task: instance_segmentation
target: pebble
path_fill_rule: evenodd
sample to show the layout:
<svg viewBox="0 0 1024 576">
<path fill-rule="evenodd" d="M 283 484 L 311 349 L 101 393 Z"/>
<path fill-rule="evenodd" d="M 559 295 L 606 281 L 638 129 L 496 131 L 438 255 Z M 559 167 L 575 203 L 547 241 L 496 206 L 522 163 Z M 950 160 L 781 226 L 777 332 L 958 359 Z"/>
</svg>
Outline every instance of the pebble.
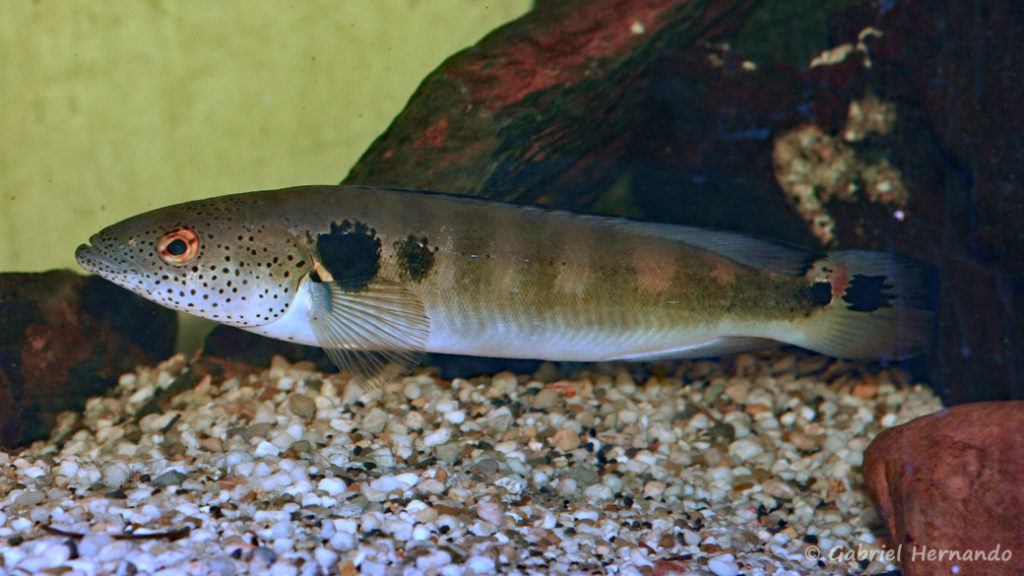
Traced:
<svg viewBox="0 0 1024 576">
<path fill-rule="evenodd" d="M 477 515 L 482 519 L 496 526 L 500 527 L 504 526 L 505 522 L 504 507 L 501 503 L 493 501 L 486 501 L 480 503 L 477 508 Z"/>
<path fill-rule="evenodd" d="M 735 561 L 735 557 L 731 553 L 718 556 L 714 556 L 708 560 L 708 569 L 717 576 L 736 576 L 739 572 L 739 567 Z"/>
<path fill-rule="evenodd" d="M 38 491 L 32 491 L 30 492 L 23 492 L 14 498 L 14 505 L 21 507 L 28 507 L 35 506 L 46 501 L 45 493 Z"/>
<path fill-rule="evenodd" d="M 439 428 L 423 438 L 424 445 L 428 447 L 433 447 L 445 444 L 450 441 L 452 436 L 451 429 L 446 427 L 444 428 Z"/>
<path fill-rule="evenodd" d="M 764 453 L 764 448 L 756 441 L 744 438 L 732 442 L 729 446 L 729 454 L 735 457 L 742 462 L 750 460 Z"/>
<path fill-rule="evenodd" d="M 325 492 L 332 497 L 345 492 L 347 487 L 344 481 L 337 478 L 330 477 L 328 478 L 323 478 L 317 485 L 317 489 Z"/>
<path fill-rule="evenodd" d="M 574 450 L 580 446 L 580 439 L 578 433 L 574 430 L 570 428 L 565 428 L 557 431 L 553 436 L 551 440 L 553 446 L 560 451 L 567 452 Z"/>
<path fill-rule="evenodd" d="M 159 488 L 165 488 L 169 486 L 182 484 L 187 477 L 186 474 L 178 470 L 170 470 L 160 475 L 152 481 L 152 486 Z"/>
<path fill-rule="evenodd" d="M 295 415 L 306 420 L 311 420 L 315 415 L 317 410 L 315 401 L 308 396 L 296 393 L 289 396 L 288 401 L 289 410 Z"/>
<path fill-rule="evenodd" d="M 585 573 L 597 566 L 622 574 L 682 572 L 730 575 L 865 573 L 857 562 L 812 562 L 803 557 L 804 536 L 815 535 L 822 550 L 876 546 L 873 509 L 861 489 L 860 454 L 877 432 L 940 408 L 935 396 L 893 368 L 870 370 L 789 350 L 740 355 L 730 362 L 682 362 L 667 376 L 635 380 L 636 371 L 621 365 L 585 366 L 577 376 L 551 367 L 535 379 L 510 373 L 448 382 L 423 374 L 369 390 L 279 359 L 259 377 L 210 378 L 168 400 L 173 409 L 132 422 L 140 401 L 175 379 L 186 366 L 183 358 L 125 375 L 107 396 L 89 401 L 84 413 L 65 420 L 67 432 L 15 454 L 0 453 L 0 573 L 54 572 L 63 564 L 69 574 L 135 573 L 142 574 L 391 574 Z M 127 527 L 150 534 L 188 528 L 184 535 L 133 540 L 117 539 Z M 75 540 L 42 531 L 40 524 L 85 535 Z M 874 382 L 855 388 L 860 373 L 876 374 Z M 876 562 L 868 571 L 878 573 L 896 568 Z M 77 420 L 88 424 L 71 432 Z"/>
</svg>

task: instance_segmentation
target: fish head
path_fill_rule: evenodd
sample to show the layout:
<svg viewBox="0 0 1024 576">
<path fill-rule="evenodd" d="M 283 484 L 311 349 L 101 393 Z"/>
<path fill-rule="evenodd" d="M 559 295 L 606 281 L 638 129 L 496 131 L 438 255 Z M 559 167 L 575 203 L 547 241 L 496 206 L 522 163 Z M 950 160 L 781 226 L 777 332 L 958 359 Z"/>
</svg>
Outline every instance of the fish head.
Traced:
<svg viewBox="0 0 1024 576">
<path fill-rule="evenodd" d="M 259 207 L 243 197 L 223 197 L 171 206 L 135 216 L 101 230 L 76 250 L 76 259 L 83 268 L 161 305 L 222 323 L 245 328 L 268 325 L 283 316 L 294 300 L 300 284 L 313 265 L 307 249 L 280 221 L 260 214 Z"/>
</svg>

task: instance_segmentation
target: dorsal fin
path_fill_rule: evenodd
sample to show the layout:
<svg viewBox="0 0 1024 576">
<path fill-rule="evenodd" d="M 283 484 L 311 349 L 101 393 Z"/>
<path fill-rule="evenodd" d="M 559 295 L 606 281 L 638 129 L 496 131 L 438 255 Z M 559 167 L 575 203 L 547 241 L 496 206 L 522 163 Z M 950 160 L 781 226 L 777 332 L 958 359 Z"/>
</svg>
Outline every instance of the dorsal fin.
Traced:
<svg viewBox="0 0 1024 576">
<path fill-rule="evenodd" d="M 648 234 L 673 241 L 686 243 L 728 258 L 742 265 L 779 274 L 793 276 L 802 276 L 820 255 L 783 242 L 749 236 L 740 233 L 670 224 L 626 221 L 619 224 L 636 232 Z"/>
</svg>

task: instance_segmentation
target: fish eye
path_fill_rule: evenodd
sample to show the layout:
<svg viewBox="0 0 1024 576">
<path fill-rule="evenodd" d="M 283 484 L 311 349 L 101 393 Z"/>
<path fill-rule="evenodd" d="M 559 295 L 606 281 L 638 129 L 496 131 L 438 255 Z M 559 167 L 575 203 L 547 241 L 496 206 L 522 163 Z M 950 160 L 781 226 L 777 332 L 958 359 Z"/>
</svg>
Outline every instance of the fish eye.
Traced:
<svg viewBox="0 0 1024 576">
<path fill-rule="evenodd" d="M 167 233 L 161 237 L 157 247 L 158 254 L 163 261 L 173 266 L 182 266 L 187 264 L 195 258 L 199 250 L 199 239 L 197 234 L 192 230 L 185 228 L 180 228 Z"/>
</svg>

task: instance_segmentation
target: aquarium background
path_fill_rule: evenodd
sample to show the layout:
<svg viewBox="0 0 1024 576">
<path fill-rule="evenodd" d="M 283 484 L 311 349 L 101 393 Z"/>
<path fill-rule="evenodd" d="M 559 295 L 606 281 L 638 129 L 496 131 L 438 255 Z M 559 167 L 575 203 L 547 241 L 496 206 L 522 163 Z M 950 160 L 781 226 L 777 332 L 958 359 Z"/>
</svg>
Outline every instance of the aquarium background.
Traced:
<svg viewBox="0 0 1024 576">
<path fill-rule="evenodd" d="M 159 0 L 143 2 L 5 2 L 0 9 L 0 118 L 4 138 L 0 142 L 0 272 L 78 268 L 73 258 L 75 247 L 103 226 L 146 210 L 195 198 L 308 183 L 337 183 L 366 148 L 401 109 L 423 77 L 447 57 L 530 8 L 529 0 L 415 0 L 340 2 L 318 0 L 293 3 L 258 1 L 241 4 Z"/>
</svg>

